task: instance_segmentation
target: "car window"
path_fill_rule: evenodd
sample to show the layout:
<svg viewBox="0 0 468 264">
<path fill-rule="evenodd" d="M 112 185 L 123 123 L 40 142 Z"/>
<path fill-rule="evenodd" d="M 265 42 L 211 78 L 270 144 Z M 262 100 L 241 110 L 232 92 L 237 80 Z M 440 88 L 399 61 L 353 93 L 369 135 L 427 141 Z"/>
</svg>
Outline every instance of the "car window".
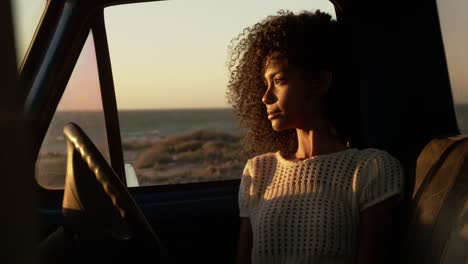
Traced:
<svg viewBox="0 0 468 264">
<path fill-rule="evenodd" d="M 66 141 L 63 134 L 63 127 L 69 122 L 73 122 L 79 125 L 96 145 L 100 151 L 109 162 L 109 156 L 107 136 L 102 104 L 99 79 L 93 37 L 90 32 L 72 73 L 60 102 L 54 115 L 42 144 L 36 164 L 36 181 L 43 187 L 49 189 L 58 189 L 63 188 L 64 184 L 66 168 Z"/>
<path fill-rule="evenodd" d="M 463 134 L 468 134 L 468 47 L 468 32 L 467 28 L 468 22 L 468 1 L 446 0 L 438 0 L 437 2 L 442 33 L 449 72 L 455 109 L 459 128 Z"/>
<path fill-rule="evenodd" d="M 12 10 L 14 27 L 17 56 L 18 67 L 20 67 L 23 59 L 30 44 L 40 20 L 45 10 L 47 2 L 46 0 L 15 0 L 11 1 L 12 5 Z"/>
<path fill-rule="evenodd" d="M 232 38 L 236 37 L 246 26 L 250 26 L 269 15 L 274 15 L 281 9 L 286 9 L 296 12 L 304 10 L 313 11 L 317 9 L 331 14 L 335 17 L 333 6 L 328 0 L 312 1 L 273 0 L 255 1 L 175 0 L 146 3 L 132 4 L 108 7 L 104 11 L 106 28 L 114 79 L 125 162 L 133 167 L 140 185 L 156 185 L 223 180 L 240 178 L 246 159 L 241 153 L 241 146 L 239 141 L 242 131 L 238 126 L 232 110 L 226 101 L 225 96 L 228 79 L 227 60 L 227 48 Z"/>
</svg>

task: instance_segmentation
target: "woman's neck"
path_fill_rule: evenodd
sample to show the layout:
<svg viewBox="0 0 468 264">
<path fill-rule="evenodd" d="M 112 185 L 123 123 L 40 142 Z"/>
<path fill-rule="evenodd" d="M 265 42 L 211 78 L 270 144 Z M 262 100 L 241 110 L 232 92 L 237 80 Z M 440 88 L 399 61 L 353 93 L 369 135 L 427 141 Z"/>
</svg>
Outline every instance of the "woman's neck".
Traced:
<svg viewBox="0 0 468 264">
<path fill-rule="evenodd" d="M 304 159 L 310 158 L 314 156 L 319 155 L 331 153 L 343 150 L 347 148 L 347 146 L 341 142 L 339 138 L 331 133 L 330 128 L 325 125 L 322 127 L 311 129 L 296 129 L 297 135 L 298 147 L 296 152 L 291 159 L 299 160 Z"/>
</svg>

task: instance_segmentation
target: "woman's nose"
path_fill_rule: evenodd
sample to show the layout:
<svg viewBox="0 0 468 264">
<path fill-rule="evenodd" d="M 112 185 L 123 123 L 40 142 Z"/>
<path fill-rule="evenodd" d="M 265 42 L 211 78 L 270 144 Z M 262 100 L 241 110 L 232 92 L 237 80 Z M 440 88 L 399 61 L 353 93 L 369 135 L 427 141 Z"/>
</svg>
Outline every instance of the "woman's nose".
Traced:
<svg viewBox="0 0 468 264">
<path fill-rule="evenodd" d="M 266 92 L 265 93 L 262 98 L 262 102 L 266 105 L 274 103 L 276 101 L 276 97 L 272 91 L 271 92 L 271 88 L 267 88 Z"/>
</svg>

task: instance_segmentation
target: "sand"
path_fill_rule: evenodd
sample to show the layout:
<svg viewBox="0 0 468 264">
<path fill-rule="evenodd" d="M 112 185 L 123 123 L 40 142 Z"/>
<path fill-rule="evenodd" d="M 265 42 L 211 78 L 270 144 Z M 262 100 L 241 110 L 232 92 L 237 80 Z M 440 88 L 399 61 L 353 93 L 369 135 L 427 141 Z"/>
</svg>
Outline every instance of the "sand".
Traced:
<svg viewBox="0 0 468 264">
<path fill-rule="evenodd" d="M 200 130 L 192 132 L 176 134 L 163 138 L 123 139 L 124 161 L 131 164 L 135 169 L 140 185 L 155 185 L 178 184 L 194 182 L 216 181 L 240 178 L 246 159 L 242 154 L 238 135 L 213 131 Z M 58 188 L 63 187 L 65 175 L 66 159 L 65 154 L 51 153 L 41 154 L 36 165 L 36 173 L 39 185 L 48 188 Z"/>
</svg>

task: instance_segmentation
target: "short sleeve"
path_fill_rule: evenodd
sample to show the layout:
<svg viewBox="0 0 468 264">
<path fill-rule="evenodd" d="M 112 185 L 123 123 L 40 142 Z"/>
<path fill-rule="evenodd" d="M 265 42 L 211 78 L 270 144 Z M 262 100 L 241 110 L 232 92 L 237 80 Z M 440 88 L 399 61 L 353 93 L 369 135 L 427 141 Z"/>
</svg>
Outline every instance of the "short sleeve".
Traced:
<svg viewBox="0 0 468 264">
<path fill-rule="evenodd" d="M 385 151 L 379 151 L 367 161 L 365 163 L 360 174 L 360 180 L 359 181 L 361 186 L 359 196 L 359 207 L 360 211 L 372 206 L 389 198 L 397 194 L 401 200 L 403 192 L 403 169 L 401 163 L 394 157 L 389 154 Z"/>
<path fill-rule="evenodd" d="M 251 181 L 252 181 L 249 167 L 250 159 L 246 164 L 244 168 L 239 189 L 238 199 L 239 209 L 239 213 L 240 217 L 244 217 L 249 218 L 250 216 L 249 205 L 250 197 Z"/>
</svg>

